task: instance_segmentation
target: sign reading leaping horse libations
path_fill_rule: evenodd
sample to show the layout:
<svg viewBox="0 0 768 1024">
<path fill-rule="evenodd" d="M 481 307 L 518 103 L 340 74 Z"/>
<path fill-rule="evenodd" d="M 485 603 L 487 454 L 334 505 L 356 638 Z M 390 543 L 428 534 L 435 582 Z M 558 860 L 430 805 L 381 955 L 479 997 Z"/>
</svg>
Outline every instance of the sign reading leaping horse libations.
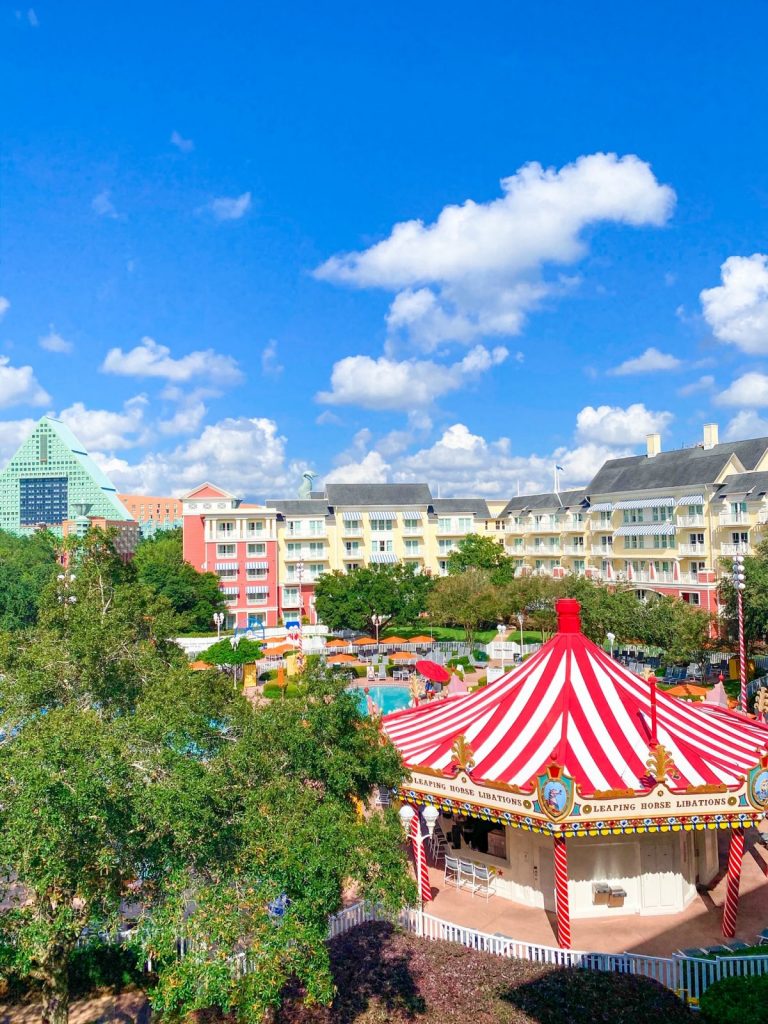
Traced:
<svg viewBox="0 0 768 1024">
<path fill-rule="evenodd" d="M 567 835 L 611 833 L 616 834 L 659 831 L 744 827 L 755 824 L 766 816 L 768 805 L 768 765 L 758 764 L 740 788 L 731 791 L 724 786 L 691 787 L 677 792 L 664 782 L 651 784 L 646 792 L 612 791 L 582 797 L 573 780 L 566 773 L 550 768 L 538 778 L 530 793 L 505 784 L 477 782 L 464 770 L 452 777 L 413 770 L 401 789 L 403 798 L 420 803 L 432 803 L 445 811 L 483 818 L 537 832 L 562 832 Z"/>
</svg>

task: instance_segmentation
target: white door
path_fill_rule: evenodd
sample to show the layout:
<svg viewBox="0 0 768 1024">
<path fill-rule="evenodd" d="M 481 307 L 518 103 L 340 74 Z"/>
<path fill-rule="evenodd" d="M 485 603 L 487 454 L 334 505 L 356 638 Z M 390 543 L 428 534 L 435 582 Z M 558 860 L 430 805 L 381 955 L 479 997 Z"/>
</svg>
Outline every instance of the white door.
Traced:
<svg viewBox="0 0 768 1024">
<path fill-rule="evenodd" d="M 680 906 L 680 881 L 676 861 L 674 835 L 661 833 L 644 835 L 641 844 L 641 902 L 643 911 L 671 912 Z"/>
</svg>

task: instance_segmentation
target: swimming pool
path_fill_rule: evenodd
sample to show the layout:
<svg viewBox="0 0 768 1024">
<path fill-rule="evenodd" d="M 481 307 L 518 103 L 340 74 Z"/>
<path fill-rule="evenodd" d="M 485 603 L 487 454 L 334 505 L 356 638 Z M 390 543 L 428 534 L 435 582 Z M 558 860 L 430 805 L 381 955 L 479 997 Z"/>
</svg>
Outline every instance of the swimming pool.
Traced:
<svg viewBox="0 0 768 1024">
<path fill-rule="evenodd" d="M 411 700 L 411 696 L 409 688 L 405 686 L 389 685 L 385 686 L 379 685 L 371 685 L 368 687 L 370 697 L 380 708 L 383 714 L 388 714 L 408 706 Z M 366 696 L 363 687 L 350 688 L 356 695 L 363 711 L 367 708 Z"/>
</svg>

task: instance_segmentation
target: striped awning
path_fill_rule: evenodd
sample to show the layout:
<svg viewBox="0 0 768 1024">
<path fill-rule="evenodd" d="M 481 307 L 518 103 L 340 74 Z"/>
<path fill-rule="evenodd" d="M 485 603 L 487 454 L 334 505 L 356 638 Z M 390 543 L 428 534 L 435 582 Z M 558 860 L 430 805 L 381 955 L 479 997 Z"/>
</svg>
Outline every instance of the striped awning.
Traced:
<svg viewBox="0 0 768 1024">
<path fill-rule="evenodd" d="M 264 587 L 256 587 L 246 586 L 246 594 L 251 595 L 257 595 L 266 596 L 268 593 L 268 588 Z"/>
<path fill-rule="evenodd" d="M 362 513 L 358 511 L 342 511 L 342 520 L 348 522 L 358 522 L 362 520 Z"/>
<path fill-rule="evenodd" d="M 246 570 L 268 570 L 268 562 L 246 562 Z"/>
<path fill-rule="evenodd" d="M 677 501 L 677 506 L 703 505 L 705 501 L 704 495 L 698 494 L 693 494 L 681 497 Z"/>
<path fill-rule="evenodd" d="M 227 562 L 215 562 L 215 569 L 217 570 L 237 569 L 238 565 L 237 561 L 231 561 Z"/>
<path fill-rule="evenodd" d="M 675 525 L 671 523 L 655 523 L 653 524 L 629 524 L 619 527 L 615 532 L 615 536 L 669 536 L 675 534 Z"/>
<path fill-rule="evenodd" d="M 613 506 L 611 502 L 601 502 L 590 505 L 587 511 L 592 512 L 610 512 L 613 510 Z"/>
<path fill-rule="evenodd" d="M 370 559 L 371 563 L 388 564 L 397 562 L 397 555 L 393 552 L 377 552 L 371 554 Z"/>
<path fill-rule="evenodd" d="M 230 596 L 237 596 L 239 593 L 239 587 L 234 587 L 228 586 L 226 587 L 221 587 L 220 589 L 223 594 Z"/>
<path fill-rule="evenodd" d="M 676 502 L 672 496 L 660 497 L 619 501 L 615 504 L 614 508 L 618 510 L 625 509 L 639 509 L 674 506 Z"/>
<path fill-rule="evenodd" d="M 409 521 L 413 522 L 417 521 L 421 521 L 422 517 L 422 513 L 417 510 L 403 510 L 401 513 L 402 519 L 405 521 Z"/>
<path fill-rule="evenodd" d="M 373 521 L 392 521 L 396 520 L 396 511 L 384 510 L 382 511 L 373 511 L 369 512 L 369 519 Z"/>
</svg>

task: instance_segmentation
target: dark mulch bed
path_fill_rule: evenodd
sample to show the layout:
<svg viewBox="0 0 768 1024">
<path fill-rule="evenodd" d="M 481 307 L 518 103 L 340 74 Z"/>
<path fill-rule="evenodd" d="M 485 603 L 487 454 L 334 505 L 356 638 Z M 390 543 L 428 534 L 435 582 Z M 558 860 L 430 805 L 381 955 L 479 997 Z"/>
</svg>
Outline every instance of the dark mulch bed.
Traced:
<svg viewBox="0 0 768 1024">
<path fill-rule="evenodd" d="M 693 1015 L 671 992 L 649 980 L 632 976 L 550 968 L 523 961 L 508 960 L 477 952 L 450 943 L 430 942 L 396 931 L 386 924 L 367 924 L 333 941 L 331 945 L 338 995 L 332 1008 L 306 1007 L 290 996 L 277 1018 L 281 1024 L 507 1024 L 692 1024 Z"/>
</svg>

